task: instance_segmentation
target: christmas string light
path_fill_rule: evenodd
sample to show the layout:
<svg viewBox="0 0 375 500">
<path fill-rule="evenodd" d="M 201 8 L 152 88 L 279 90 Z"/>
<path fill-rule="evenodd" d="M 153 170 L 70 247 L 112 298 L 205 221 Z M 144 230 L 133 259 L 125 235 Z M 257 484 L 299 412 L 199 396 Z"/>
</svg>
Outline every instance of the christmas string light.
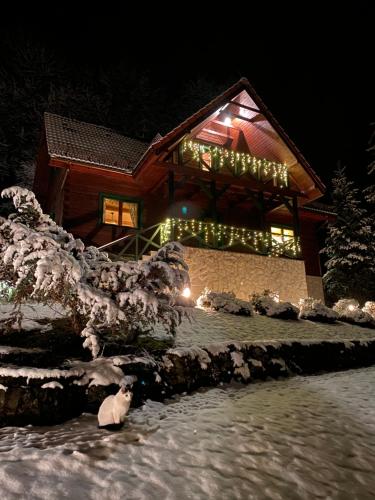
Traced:
<svg viewBox="0 0 375 500">
<path fill-rule="evenodd" d="M 288 186 L 288 166 L 284 163 L 280 163 L 264 159 L 257 158 L 249 154 L 237 152 L 220 146 L 215 146 L 199 143 L 201 142 L 190 140 L 184 140 L 181 145 L 181 150 L 182 154 L 186 152 L 192 153 L 193 160 L 197 162 L 202 162 L 202 155 L 209 153 L 211 160 L 211 166 L 212 170 L 217 171 L 226 167 L 232 170 L 238 175 L 249 173 L 254 176 L 267 178 L 270 174 L 276 185 L 283 188 Z"/>
<path fill-rule="evenodd" d="M 188 219 L 168 218 L 161 225 L 160 234 L 161 240 L 161 244 L 174 240 L 180 241 L 185 238 L 189 239 L 191 237 L 203 240 L 207 247 L 223 249 L 237 244 L 241 244 L 257 253 L 278 257 L 279 256 L 287 256 L 293 258 L 298 258 L 301 254 L 301 250 L 299 238 L 293 237 L 281 243 L 272 237 L 272 233 L 225 225 L 217 223 L 200 221 L 193 219 Z"/>
</svg>

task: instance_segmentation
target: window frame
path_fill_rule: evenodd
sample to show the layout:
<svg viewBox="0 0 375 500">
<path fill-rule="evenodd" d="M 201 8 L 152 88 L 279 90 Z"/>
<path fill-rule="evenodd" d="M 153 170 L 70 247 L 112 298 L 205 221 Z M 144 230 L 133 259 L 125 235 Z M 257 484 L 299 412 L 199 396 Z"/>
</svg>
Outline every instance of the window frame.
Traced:
<svg viewBox="0 0 375 500">
<path fill-rule="evenodd" d="M 137 229 L 141 229 L 142 225 L 143 200 L 139 198 L 123 195 L 119 195 L 101 192 L 99 195 L 99 224 L 102 225 L 122 228 Z M 122 206 L 122 202 L 134 203 L 138 205 L 137 218 L 137 226 L 130 226 L 119 224 L 112 224 L 104 222 L 103 215 L 104 217 L 104 199 L 109 199 L 116 200 L 120 202 L 119 207 L 119 223 L 121 220 Z"/>
<path fill-rule="evenodd" d="M 282 244 L 286 244 L 287 242 L 291 240 L 295 240 L 296 236 L 296 232 L 294 227 L 289 225 L 283 224 L 274 223 L 270 223 L 269 230 L 269 231 L 271 235 L 272 241 L 276 241 L 272 232 L 272 227 L 276 228 L 281 229 Z M 287 236 L 287 240 L 284 240 L 284 230 L 289 230 L 293 231 L 293 236 Z"/>
</svg>

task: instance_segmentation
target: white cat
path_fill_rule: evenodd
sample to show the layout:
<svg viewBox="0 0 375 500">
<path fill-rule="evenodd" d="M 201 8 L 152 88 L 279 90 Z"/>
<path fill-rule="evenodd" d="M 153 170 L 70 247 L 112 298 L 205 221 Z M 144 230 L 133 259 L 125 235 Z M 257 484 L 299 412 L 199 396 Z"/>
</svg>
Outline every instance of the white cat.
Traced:
<svg viewBox="0 0 375 500">
<path fill-rule="evenodd" d="M 125 420 L 125 418 L 130 406 L 133 394 L 125 387 L 121 387 L 117 394 L 106 397 L 99 408 L 98 419 L 99 428 L 106 428 L 112 430 L 121 428 Z"/>
</svg>

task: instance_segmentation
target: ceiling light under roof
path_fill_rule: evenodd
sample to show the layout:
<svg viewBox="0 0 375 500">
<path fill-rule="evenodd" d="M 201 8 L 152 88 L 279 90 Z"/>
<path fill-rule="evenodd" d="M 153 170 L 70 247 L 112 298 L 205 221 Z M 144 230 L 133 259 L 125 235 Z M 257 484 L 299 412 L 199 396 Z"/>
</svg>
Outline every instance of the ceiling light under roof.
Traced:
<svg viewBox="0 0 375 500">
<path fill-rule="evenodd" d="M 224 119 L 224 125 L 229 126 L 233 125 L 232 124 L 232 119 L 228 116 L 227 115 Z"/>
</svg>

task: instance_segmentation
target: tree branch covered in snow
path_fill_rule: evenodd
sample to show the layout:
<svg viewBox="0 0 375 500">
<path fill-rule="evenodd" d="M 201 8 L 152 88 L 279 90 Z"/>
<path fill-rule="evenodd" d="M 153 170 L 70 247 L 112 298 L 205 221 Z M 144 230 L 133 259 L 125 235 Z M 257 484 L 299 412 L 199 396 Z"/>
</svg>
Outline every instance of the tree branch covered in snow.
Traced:
<svg viewBox="0 0 375 500">
<path fill-rule="evenodd" d="M 329 256 L 326 265 L 327 270 L 323 278 L 326 290 L 333 301 L 343 297 L 352 296 L 363 302 L 369 298 L 374 291 L 375 273 L 374 254 L 373 250 L 374 240 L 371 228 L 371 221 L 359 198 L 358 192 L 353 183 L 346 178 L 345 169 L 341 168 L 336 171 L 333 182 L 333 191 L 332 196 L 337 216 L 336 220 L 329 225 L 325 246 L 322 252 Z"/>
<path fill-rule="evenodd" d="M 84 346 L 90 348 L 95 358 L 99 351 L 99 334 L 116 333 L 125 336 L 130 343 L 139 333 L 149 332 L 156 323 L 163 325 L 166 331 L 173 334 L 181 319 L 181 309 L 173 305 L 174 299 L 189 282 L 186 265 L 183 259 L 183 247 L 177 243 L 170 243 L 160 249 L 149 261 L 133 262 L 112 262 L 105 253 L 94 247 L 85 247 L 81 240 L 76 239 L 44 214 L 33 193 L 23 188 L 11 187 L 2 191 L 3 197 L 12 199 L 17 212 L 4 219 L 0 217 L 0 278 L 15 287 L 14 301 L 16 306 L 30 299 L 46 304 L 59 303 L 70 312 L 73 328 L 85 338 Z"/>
</svg>

